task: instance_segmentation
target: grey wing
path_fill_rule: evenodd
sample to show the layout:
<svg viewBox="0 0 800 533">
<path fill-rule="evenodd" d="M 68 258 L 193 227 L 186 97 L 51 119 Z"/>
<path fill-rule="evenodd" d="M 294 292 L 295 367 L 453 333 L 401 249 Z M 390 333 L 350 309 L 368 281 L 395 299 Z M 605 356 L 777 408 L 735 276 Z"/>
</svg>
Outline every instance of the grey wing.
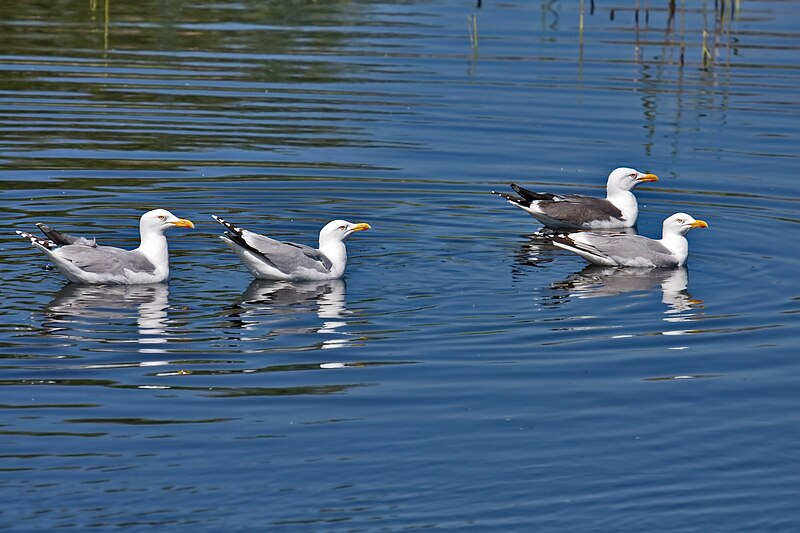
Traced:
<svg viewBox="0 0 800 533">
<path fill-rule="evenodd" d="M 308 258 L 322 265 L 327 272 L 332 268 L 332 263 L 326 255 L 319 250 L 306 245 L 289 242 L 282 243 L 283 244 L 297 248 Z"/>
<path fill-rule="evenodd" d="M 154 265 L 138 251 L 131 251 L 113 247 L 91 246 L 80 244 L 74 244 L 59 248 L 53 253 L 54 257 L 69 262 L 84 271 L 92 273 L 105 273 L 113 275 L 124 275 L 126 270 L 137 272 L 154 273 L 156 269 Z"/>
<path fill-rule="evenodd" d="M 640 258 L 650 261 L 655 266 L 665 266 L 675 263 L 671 252 L 659 242 L 643 236 L 622 234 L 593 234 L 586 234 L 585 239 L 593 247 L 604 255 L 614 258 Z"/>
<path fill-rule="evenodd" d="M 608 221 L 622 218 L 622 212 L 607 200 L 583 195 L 564 195 L 562 196 L 555 196 L 553 200 L 539 201 L 539 208 L 551 218 L 580 225 L 595 221 Z"/>
<path fill-rule="evenodd" d="M 331 260 L 320 251 L 305 245 L 287 242 L 282 242 L 259 234 L 244 230 L 240 239 L 251 249 L 259 253 L 270 263 L 282 272 L 290 273 L 299 268 L 304 268 L 324 272 L 329 272 L 332 266 Z"/>
</svg>

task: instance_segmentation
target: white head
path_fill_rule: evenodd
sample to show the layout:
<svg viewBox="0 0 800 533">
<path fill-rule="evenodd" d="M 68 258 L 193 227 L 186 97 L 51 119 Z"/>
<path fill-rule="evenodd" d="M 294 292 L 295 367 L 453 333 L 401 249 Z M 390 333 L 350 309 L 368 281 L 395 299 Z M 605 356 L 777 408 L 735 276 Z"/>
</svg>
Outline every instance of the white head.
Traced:
<svg viewBox="0 0 800 533">
<path fill-rule="evenodd" d="M 658 177 L 654 174 L 644 174 L 634 169 L 625 167 L 620 167 L 611 172 L 608 177 L 607 186 L 607 190 L 611 192 L 619 190 L 624 191 L 630 191 L 642 182 L 653 182 L 658 181 Z"/>
<path fill-rule="evenodd" d="M 319 239 L 321 249 L 326 242 L 344 242 L 349 236 L 355 232 L 368 230 L 372 227 L 366 223 L 361 223 L 355 224 L 342 220 L 334 220 L 325 225 L 320 232 Z"/>
<path fill-rule="evenodd" d="M 181 219 L 177 217 L 170 212 L 164 209 L 156 209 L 147 212 L 142 215 L 140 219 L 140 231 L 143 235 L 152 233 L 163 234 L 164 231 L 173 227 L 194 228 L 194 224 L 190 221 L 185 219 Z"/>
<path fill-rule="evenodd" d="M 683 236 L 692 228 L 707 228 L 708 224 L 702 220 L 696 220 L 691 216 L 685 213 L 675 213 L 663 221 L 663 232 L 665 236 L 669 234 L 677 234 Z"/>
</svg>

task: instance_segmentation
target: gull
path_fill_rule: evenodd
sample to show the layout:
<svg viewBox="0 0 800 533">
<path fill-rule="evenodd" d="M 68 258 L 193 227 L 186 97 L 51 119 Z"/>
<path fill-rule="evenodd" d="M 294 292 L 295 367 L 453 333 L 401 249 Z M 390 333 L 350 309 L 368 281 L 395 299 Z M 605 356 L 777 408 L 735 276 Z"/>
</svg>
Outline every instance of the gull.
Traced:
<svg viewBox="0 0 800 533">
<path fill-rule="evenodd" d="M 643 236 L 619 233 L 579 232 L 565 234 L 555 234 L 549 237 L 552 244 L 560 248 L 576 253 L 591 263 L 606 266 L 645 267 L 671 267 L 684 265 L 688 257 L 688 242 L 684 235 L 692 228 L 707 228 L 708 224 L 702 220 L 697 220 L 685 213 L 676 213 L 664 220 L 662 238 L 657 241 Z"/>
<path fill-rule="evenodd" d="M 262 279 L 295 281 L 339 279 L 344 274 L 347 258 L 345 240 L 353 233 L 370 229 L 371 225 L 364 223 L 355 224 L 342 220 L 334 220 L 325 225 L 319 233 L 319 248 L 288 242 L 282 242 L 248 230 L 239 228 L 215 215 L 211 216 L 228 230 L 220 237 L 240 258 L 248 270 L 257 278 Z"/>
<path fill-rule="evenodd" d="M 631 190 L 641 183 L 658 181 L 656 174 L 645 174 L 631 168 L 622 167 L 616 169 L 609 174 L 606 188 L 607 194 L 606 199 L 589 196 L 573 194 L 558 194 L 542 192 L 533 192 L 514 183 L 509 184 L 520 196 L 516 196 L 493 191 L 493 193 L 505 198 L 508 202 L 522 209 L 546 226 L 556 229 L 605 229 L 626 228 L 635 226 L 638 215 L 638 203 Z"/>
<path fill-rule="evenodd" d="M 94 239 L 73 236 L 62 233 L 44 224 L 36 224 L 48 238 L 43 239 L 26 232 L 16 231 L 19 235 L 30 240 L 31 244 L 45 253 L 55 266 L 70 282 L 89 284 L 123 284 L 127 285 L 165 282 L 169 275 L 168 246 L 164 231 L 173 227 L 194 228 L 193 222 L 185 219 L 180 219 L 165 209 L 156 209 L 143 214 L 140 219 L 141 245 L 133 250 L 97 245 Z"/>
</svg>

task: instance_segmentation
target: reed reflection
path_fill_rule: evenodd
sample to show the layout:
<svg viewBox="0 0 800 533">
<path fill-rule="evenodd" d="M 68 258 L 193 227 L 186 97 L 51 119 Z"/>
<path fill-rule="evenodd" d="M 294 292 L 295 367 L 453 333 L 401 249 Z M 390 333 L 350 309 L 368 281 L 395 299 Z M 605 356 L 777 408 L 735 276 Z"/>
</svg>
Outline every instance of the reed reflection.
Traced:
<svg viewBox="0 0 800 533">
<path fill-rule="evenodd" d="M 285 335 L 310 333 L 319 334 L 333 334 L 337 337 L 323 340 L 318 346 L 323 349 L 340 347 L 349 343 L 348 334 L 343 330 L 347 323 L 345 318 L 347 314 L 345 298 L 346 294 L 346 285 L 342 279 L 332 280 L 293 282 L 262 280 L 257 279 L 252 281 L 237 303 L 230 307 L 233 312 L 228 316 L 235 326 L 244 330 L 256 330 L 265 326 L 270 327 L 269 336 L 281 334 Z M 321 321 L 308 324 L 307 319 L 312 313 Z M 286 328 L 286 320 L 294 324 Z"/>
<path fill-rule="evenodd" d="M 44 327 L 53 335 L 78 340 L 91 340 L 103 342 L 130 342 L 130 319 L 135 315 L 138 334 L 136 342 L 143 345 L 138 351 L 144 353 L 165 353 L 168 334 L 168 322 L 169 292 L 167 284 L 129 285 L 85 285 L 69 283 L 63 287 L 46 307 Z"/>
</svg>

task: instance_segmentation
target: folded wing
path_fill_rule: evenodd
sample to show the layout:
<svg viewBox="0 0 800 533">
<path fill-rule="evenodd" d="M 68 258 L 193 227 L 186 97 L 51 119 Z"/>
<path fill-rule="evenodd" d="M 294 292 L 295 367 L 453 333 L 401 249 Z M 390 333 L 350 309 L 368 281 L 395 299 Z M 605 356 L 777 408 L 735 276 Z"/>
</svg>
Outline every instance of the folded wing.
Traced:
<svg viewBox="0 0 800 533">
<path fill-rule="evenodd" d="M 85 272 L 107 275 L 112 278 L 125 275 L 126 271 L 140 273 L 155 273 L 156 268 L 142 253 L 135 251 L 130 251 L 114 247 L 90 246 L 79 244 L 74 244 L 61 247 L 52 252 L 52 259 L 70 263 L 79 269 Z"/>
<path fill-rule="evenodd" d="M 318 250 L 305 245 L 288 242 L 282 242 L 248 230 L 241 230 L 240 234 L 229 231 L 224 235 L 235 243 L 255 253 L 259 254 L 264 261 L 280 271 L 289 274 L 301 268 L 313 270 L 324 273 L 330 271 L 332 264 L 328 257 Z"/>
</svg>

